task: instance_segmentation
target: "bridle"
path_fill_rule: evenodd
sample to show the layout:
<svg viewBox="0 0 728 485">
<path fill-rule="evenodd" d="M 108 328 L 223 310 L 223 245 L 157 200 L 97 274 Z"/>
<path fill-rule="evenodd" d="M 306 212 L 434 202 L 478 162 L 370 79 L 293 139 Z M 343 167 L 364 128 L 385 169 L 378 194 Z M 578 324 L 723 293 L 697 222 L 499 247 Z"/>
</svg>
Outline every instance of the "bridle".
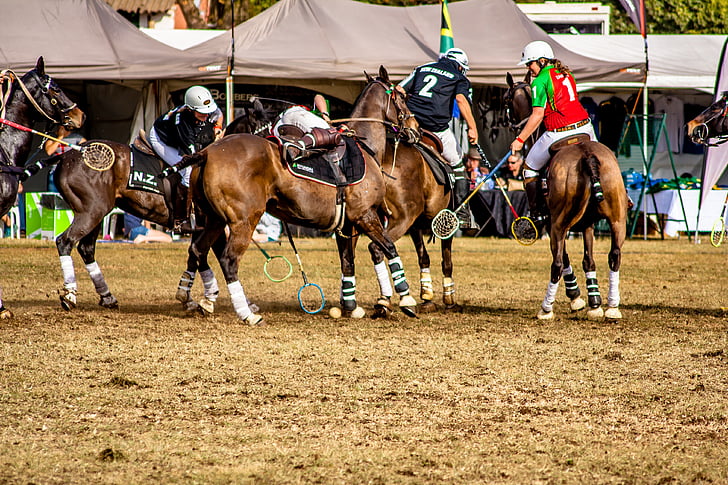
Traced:
<svg viewBox="0 0 728 485">
<path fill-rule="evenodd" d="M 524 81 L 518 81 L 506 91 L 504 97 L 506 116 L 509 126 L 513 130 L 520 130 L 527 121 L 529 117 L 525 117 L 520 120 L 515 120 L 512 110 L 513 101 L 516 92 L 522 89 L 527 90 L 530 85 Z"/>
<path fill-rule="evenodd" d="M 691 140 L 695 143 L 709 147 L 713 147 L 721 145 L 728 142 L 728 133 L 724 134 L 717 134 L 713 138 L 720 140 L 715 143 L 708 143 L 709 135 L 709 129 L 708 124 L 722 117 L 723 123 L 728 115 L 728 92 L 724 92 L 719 100 L 710 107 L 704 111 L 701 115 L 707 111 L 712 110 L 711 116 L 706 119 L 695 127 L 689 135 Z M 721 103 L 724 105 L 718 109 L 713 107 Z"/>
<path fill-rule="evenodd" d="M 0 117 L 4 118 L 7 107 L 7 103 L 12 93 L 13 82 L 17 82 L 23 92 L 35 109 L 47 119 L 53 123 L 62 125 L 66 125 L 72 120 L 67 114 L 78 106 L 75 102 L 66 107 L 62 107 L 62 101 L 59 95 L 60 91 L 51 77 L 46 75 L 44 80 L 34 69 L 28 73 L 35 79 L 40 89 L 42 94 L 49 98 L 49 101 L 56 111 L 62 115 L 62 121 L 56 119 L 43 109 L 23 81 L 21 77 L 19 77 L 10 69 L 0 71 Z"/>
</svg>

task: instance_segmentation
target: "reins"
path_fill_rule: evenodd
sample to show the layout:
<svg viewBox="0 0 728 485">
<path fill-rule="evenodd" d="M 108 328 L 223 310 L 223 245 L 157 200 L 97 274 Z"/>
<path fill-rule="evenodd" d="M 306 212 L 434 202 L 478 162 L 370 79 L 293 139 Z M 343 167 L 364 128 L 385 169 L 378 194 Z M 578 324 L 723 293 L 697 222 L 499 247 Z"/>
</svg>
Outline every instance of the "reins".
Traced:
<svg viewBox="0 0 728 485">
<path fill-rule="evenodd" d="M 11 69 L 6 69 L 0 72 L 0 91 L 4 91 L 5 82 L 6 78 L 10 81 L 8 85 L 7 92 L 0 92 L 0 101 L 2 104 L 0 108 L 0 116 L 4 118 L 7 105 L 7 101 L 11 95 L 13 82 L 17 81 L 21 89 L 35 109 L 46 118 L 52 122 L 58 124 L 62 124 L 62 122 L 57 120 L 52 117 L 39 105 L 22 80 Z M 52 80 L 49 76 L 45 84 L 41 82 L 41 78 L 34 71 L 33 74 L 40 83 L 42 91 L 46 93 L 49 89 Z M 62 109 L 61 112 L 65 113 L 75 108 L 78 104 L 74 103 L 70 107 Z M 54 97 L 49 100 L 54 106 L 59 103 Z"/>
</svg>

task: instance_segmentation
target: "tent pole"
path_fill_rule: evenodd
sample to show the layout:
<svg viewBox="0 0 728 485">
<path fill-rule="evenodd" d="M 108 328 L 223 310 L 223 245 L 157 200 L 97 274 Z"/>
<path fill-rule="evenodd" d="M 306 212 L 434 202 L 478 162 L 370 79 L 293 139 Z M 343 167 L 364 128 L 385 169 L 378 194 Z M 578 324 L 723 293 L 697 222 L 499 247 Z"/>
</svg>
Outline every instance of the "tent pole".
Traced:
<svg viewBox="0 0 728 485">
<path fill-rule="evenodd" d="M 234 68 L 235 34 L 234 36 L 235 22 L 235 17 L 234 15 L 235 9 L 234 5 L 235 1 L 231 0 L 231 53 L 228 64 L 228 69 L 225 82 L 226 90 L 226 124 L 230 123 L 235 119 L 234 106 L 234 84 L 233 80 Z"/>
</svg>

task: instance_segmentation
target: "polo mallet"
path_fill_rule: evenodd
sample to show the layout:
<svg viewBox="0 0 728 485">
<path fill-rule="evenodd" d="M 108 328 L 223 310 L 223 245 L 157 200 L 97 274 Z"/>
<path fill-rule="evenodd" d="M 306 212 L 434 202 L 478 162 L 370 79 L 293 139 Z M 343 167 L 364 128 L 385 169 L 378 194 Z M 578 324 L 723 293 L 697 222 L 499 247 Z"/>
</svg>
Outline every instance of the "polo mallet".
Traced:
<svg viewBox="0 0 728 485">
<path fill-rule="evenodd" d="M 720 217 L 714 222 L 711 233 L 711 244 L 715 247 L 719 247 L 726 238 L 726 226 L 725 222 L 726 214 L 726 209 L 728 209 L 728 194 L 726 197 L 722 210 Z"/>
<path fill-rule="evenodd" d="M 503 194 L 508 205 L 515 219 L 514 220 L 511 225 L 511 232 L 518 243 L 528 246 L 533 244 L 537 240 L 538 232 L 534 222 L 529 217 L 525 216 L 520 217 L 512 204 L 507 192 L 496 177 L 495 182 L 496 184 Z"/>
<path fill-rule="evenodd" d="M 69 147 L 80 152 L 84 163 L 90 168 L 97 171 L 104 171 L 109 169 L 113 164 L 115 160 L 115 155 L 113 150 L 109 145 L 99 142 L 92 142 L 83 146 L 70 143 L 30 128 L 18 124 L 9 120 L 0 118 L 1 123 L 19 130 L 32 133 Z"/>
<path fill-rule="evenodd" d="M 298 301 L 300 306 L 303 311 L 309 314 L 317 314 L 325 307 L 325 299 L 323 291 L 320 286 L 314 283 L 310 283 L 304 271 L 300 257 L 295 245 L 289 228 L 287 222 L 282 222 L 283 226 L 296 257 L 299 268 L 303 277 L 304 285 L 299 288 L 297 295 Z"/>
<path fill-rule="evenodd" d="M 292 265 L 286 257 L 281 255 L 271 256 L 263 249 L 257 241 L 253 240 L 253 242 L 265 257 L 266 261 L 264 264 L 264 273 L 268 279 L 274 282 L 283 282 L 291 276 L 293 270 Z"/>
<path fill-rule="evenodd" d="M 511 154 L 510 149 L 508 152 L 491 171 L 473 190 L 469 195 L 454 211 L 446 208 L 440 211 L 432 220 L 431 227 L 434 235 L 440 239 L 447 239 L 451 237 L 456 233 L 460 226 L 459 220 L 456 213 L 465 206 L 468 202 L 480 189 L 488 180 L 494 176 L 496 172 L 506 161 Z M 476 143 L 476 147 L 488 167 L 490 166 L 480 146 Z"/>
</svg>

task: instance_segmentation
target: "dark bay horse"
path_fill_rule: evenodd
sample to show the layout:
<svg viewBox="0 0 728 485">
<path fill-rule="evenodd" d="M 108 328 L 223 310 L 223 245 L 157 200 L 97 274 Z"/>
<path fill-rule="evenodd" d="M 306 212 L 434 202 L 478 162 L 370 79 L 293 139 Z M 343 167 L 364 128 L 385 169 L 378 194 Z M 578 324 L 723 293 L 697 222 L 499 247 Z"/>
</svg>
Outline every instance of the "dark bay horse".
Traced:
<svg viewBox="0 0 728 485">
<path fill-rule="evenodd" d="M 250 134 L 236 134 L 227 136 L 194 155 L 185 158 L 177 167 L 193 166 L 190 185 L 195 202 L 206 214 L 205 229 L 190 246 L 188 268 L 193 268 L 199 254 L 206 254 L 215 242 L 220 240 L 226 225 L 230 233 L 218 258 L 230 293 L 233 306 L 240 319 L 249 324 L 258 324 L 263 318 L 250 311 L 238 274 L 238 261 L 247 249 L 257 222 L 265 211 L 288 223 L 330 231 L 336 227 L 336 211 L 337 189 L 293 176 L 282 163 L 277 145 L 266 139 Z M 345 316 L 363 316 L 364 312 L 355 301 L 354 244 L 357 234 L 365 234 L 380 247 L 387 259 L 395 284 L 395 289 L 400 296 L 399 306 L 409 316 L 415 315 L 416 302 L 409 294 L 409 285 L 396 249 L 381 221 L 386 212 L 384 176 L 375 158 L 363 151 L 366 168 L 365 176 L 359 183 L 345 187 L 346 207 L 342 235 L 337 238 L 342 274 L 342 304 Z M 391 105 L 391 92 L 378 82 L 366 86 L 356 104 Z M 387 121 L 402 129 L 418 130 L 414 118 L 400 112 L 396 104 L 387 110 Z M 200 305 L 208 311 L 213 309 L 208 301 Z"/>
<path fill-rule="evenodd" d="M 444 185 L 439 184 L 421 153 L 412 144 L 402 143 L 395 132 L 395 142 L 387 141 L 388 125 L 384 122 L 377 122 L 391 117 L 386 111 L 399 104 L 398 111 L 410 115 L 403 95 L 394 88 L 384 67 L 380 66 L 378 78 L 374 78 L 367 74 L 368 85 L 376 84 L 390 93 L 391 103 L 384 105 L 368 103 L 357 103 L 351 114 L 351 119 L 346 121 L 347 125 L 363 138 L 379 160 L 385 174 L 387 217 L 387 229 L 392 240 L 396 241 L 409 232 L 417 252 L 420 271 L 420 282 L 421 312 L 435 311 L 436 307 L 432 301 L 434 293 L 430 271 L 430 258 L 423 238 L 430 230 L 432 219 L 443 209 L 448 207 L 451 195 Z M 376 308 L 375 316 L 383 316 L 392 309 L 388 303 L 392 290 L 384 263 L 384 255 L 379 246 L 373 242 L 368 245 L 380 286 L 380 300 Z M 454 301 L 455 286 L 452 277 L 453 270 L 452 257 L 452 238 L 441 239 L 443 283 L 443 302 L 447 310 L 456 310 L 460 308 Z"/>
<path fill-rule="evenodd" d="M 687 123 L 687 132 L 693 142 L 707 146 L 714 146 L 728 141 L 728 91 L 721 93 L 721 97 L 702 112 L 696 117 Z M 707 141 L 711 138 L 715 138 L 718 140 L 712 145 Z"/>
<path fill-rule="evenodd" d="M 0 117 L 6 120 L 30 129 L 36 122 L 48 121 L 54 126 L 61 125 L 69 129 L 81 128 L 86 116 L 45 71 L 44 59 L 40 56 L 34 69 L 19 78 L 11 70 L 5 70 L 0 73 Z M 32 141 L 32 133 L 0 124 L 0 217 L 6 214 L 15 203 L 18 194 L 19 178 L 22 172 L 21 167 L 29 157 Z M 0 289 L 0 318 L 10 318 L 13 314 L 2 305 L 2 293 Z"/>
<path fill-rule="evenodd" d="M 617 160 L 613 152 L 603 144 L 587 140 L 579 143 L 568 144 L 553 155 L 548 168 L 548 192 L 546 200 L 550 216 L 550 244 L 552 255 L 551 275 L 545 296 L 538 314 L 539 319 L 553 319 L 553 308 L 559 283 L 563 275 L 572 310 L 582 309 L 584 305 L 566 250 L 566 237 L 569 230 L 583 233 L 584 256 L 582 266 L 586 276 L 586 284 L 588 292 L 589 318 L 615 320 L 623 317 L 620 310 L 619 273 L 621 262 L 621 249 L 626 236 L 626 225 L 628 206 L 628 199 Z M 596 273 L 596 265 L 593 257 L 594 223 L 603 218 L 607 220 L 611 234 L 611 246 L 608 258 L 610 273 L 606 312 L 602 308 Z M 523 83 L 514 83 L 510 74 L 507 79 L 509 87 L 505 97 L 509 102 L 513 117 L 517 121 L 528 118 L 531 112 L 531 98 Z M 517 98 L 525 102 L 514 103 Z M 601 183 L 601 191 L 596 187 Z"/>
</svg>

